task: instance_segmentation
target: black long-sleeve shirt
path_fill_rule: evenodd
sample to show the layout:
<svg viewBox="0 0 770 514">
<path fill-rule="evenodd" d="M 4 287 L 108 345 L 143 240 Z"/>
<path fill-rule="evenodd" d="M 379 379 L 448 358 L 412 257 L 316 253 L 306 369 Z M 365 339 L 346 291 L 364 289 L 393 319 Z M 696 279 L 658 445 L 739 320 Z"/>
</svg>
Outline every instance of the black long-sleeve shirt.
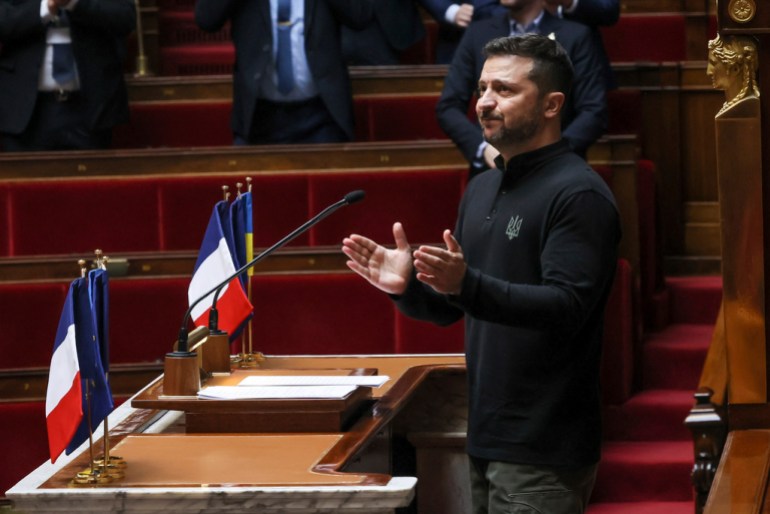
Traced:
<svg viewBox="0 0 770 514">
<path fill-rule="evenodd" d="M 468 265 L 459 297 L 440 295 L 413 278 L 404 294 L 395 301 L 405 314 L 445 325 L 466 317 L 466 351 L 469 387 L 468 454 L 490 460 L 573 468 L 598 462 L 601 436 L 599 374 L 604 305 L 614 276 L 620 232 L 619 218 L 611 191 L 598 175 L 562 141 L 513 158 L 504 170 L 488 170 L 470 182 L 463 198 L 455 231 Z"/>
</svg>

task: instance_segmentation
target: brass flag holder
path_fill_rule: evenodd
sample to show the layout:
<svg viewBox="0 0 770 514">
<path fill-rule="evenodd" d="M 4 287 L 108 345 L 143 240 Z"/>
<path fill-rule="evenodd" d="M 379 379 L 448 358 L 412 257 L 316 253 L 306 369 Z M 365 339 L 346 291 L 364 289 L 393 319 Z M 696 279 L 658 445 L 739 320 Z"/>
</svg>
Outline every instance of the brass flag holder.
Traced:
<svg viewBox="0 0 770 514">
<path fill-rule="evenodd" d="M 89 433 L 89 468 L 77 473 L 70 484 L 71 487 L 83 487 L 108 484 L 125 476 L 126 462 L 122 457 L 111 455 L 110 450 L 108 416 L 104 418 L 103 451 L 101 458 L 95 458 L 94 452 L 93 429 L 91 421 L 91 386 L 90 381 L 86 381 L 86 393 L 87 417 Z M 105 270 L 108 257 L 103 255 L 102 250 L 98 249 L 94 251 L 96 256 L 95 267 L 99 269 Z M 85 277 L 87 273 L 86 261 L 82 259 L 78 261 L 81 272 L 81 277 Z M 109 373 L 105 372 L 106 379 L 109 380 Z"/>
</svg>

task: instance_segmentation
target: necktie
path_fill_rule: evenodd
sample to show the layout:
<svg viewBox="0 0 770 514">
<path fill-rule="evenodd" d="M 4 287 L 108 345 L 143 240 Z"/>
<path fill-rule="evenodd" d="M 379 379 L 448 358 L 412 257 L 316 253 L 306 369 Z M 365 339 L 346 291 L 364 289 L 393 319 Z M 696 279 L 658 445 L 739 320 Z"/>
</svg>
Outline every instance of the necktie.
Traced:
<svg viewBox="0 0 770 514">
<path fill-rule="evenodd" d="M 291 48 L 291 0 L 278 0 L 278 39 L 276 65 L 276 69 L 278 80 L 278 91 L 282 94 L 288 94 L 294 87 L 294 81 Z"/>
<path fill-rule="evenodd" d="M 53 58 L 52 75 L 54 79 L 58 84 L 63 85 L 70 83 L 75 79 L 75 61 L 71 43 L 55 43 L 53 46 Z M 68 15 L 66 10 L 61 10 L 59 17 L 59 27 L 69 27 Z"/>
</svg>

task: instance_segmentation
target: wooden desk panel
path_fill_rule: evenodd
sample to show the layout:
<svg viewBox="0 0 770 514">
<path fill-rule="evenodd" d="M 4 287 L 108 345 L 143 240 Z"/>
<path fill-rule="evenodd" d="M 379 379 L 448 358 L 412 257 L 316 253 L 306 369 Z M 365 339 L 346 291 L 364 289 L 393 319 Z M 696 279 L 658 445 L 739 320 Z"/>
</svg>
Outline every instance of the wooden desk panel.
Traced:
<svg viewBox="0 0 770 514">
<path fill-rule="evenodd" d="M 243 486 L 247 485 L 271 487 L 278 486 L 318 485 L 357 485 L 374 483 L 372 479 L 366 475 L 319 472 L 314 470 L 315 465 L 342 438 L 341 434 L 290 435 L 282 434 L 253 436 L 252 435 L 130 435 L 114 448 L 114 453 L 124 458 L 128 464 L 120 487 L 141 487 L 176 486 L 180 487 Z"/>
</svg>

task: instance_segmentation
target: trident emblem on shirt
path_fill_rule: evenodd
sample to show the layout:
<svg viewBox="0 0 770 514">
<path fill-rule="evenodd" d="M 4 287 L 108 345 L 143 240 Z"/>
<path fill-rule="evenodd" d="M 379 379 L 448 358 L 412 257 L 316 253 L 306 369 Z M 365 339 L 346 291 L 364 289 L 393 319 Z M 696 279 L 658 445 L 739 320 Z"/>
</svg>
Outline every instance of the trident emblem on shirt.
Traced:
<svg viewBox="0 0 770 514">
<path fill-rule="evenodd" d="M 515 218 L 511 217 L 506 229 L 506 234 L 511 241 L 514 237 L 518 237 L 519 233 L 523 220 L 523 218 L 521 218 L 517 215 Z"/>
</svg>

